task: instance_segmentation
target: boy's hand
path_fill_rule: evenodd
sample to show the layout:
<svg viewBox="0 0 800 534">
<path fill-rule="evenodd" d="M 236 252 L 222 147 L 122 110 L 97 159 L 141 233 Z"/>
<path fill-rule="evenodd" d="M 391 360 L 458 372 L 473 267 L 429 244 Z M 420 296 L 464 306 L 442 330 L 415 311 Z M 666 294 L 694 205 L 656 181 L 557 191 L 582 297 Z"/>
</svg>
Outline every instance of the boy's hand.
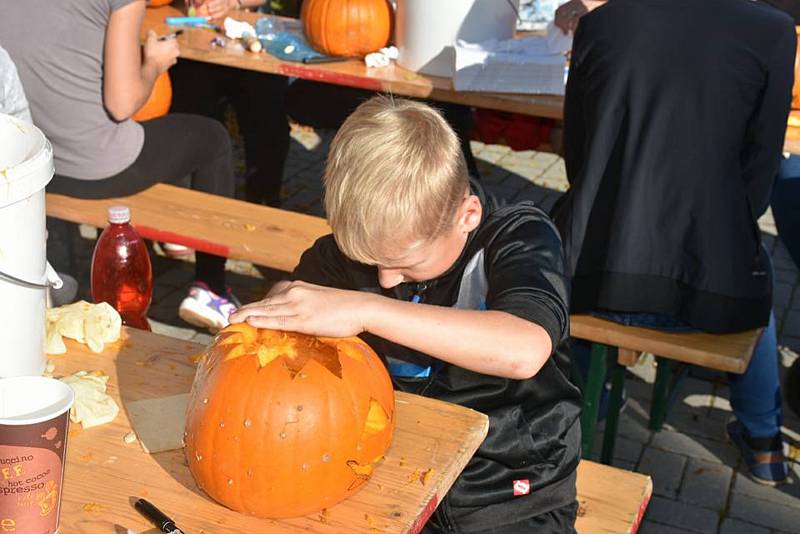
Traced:
<svg viewBox="0 0 800 534">
<path fill-rule="evenodd" d="M 297 281 L 293 282 L 278 282 L 263 300 L 243 306 L 229 317 L 231 323 L 245 322 L 255 327 L 291 331 L 319 336 L 338 337 L 347 337 L 357 335 L 365 331 L 363 318 L 365 311 L 365 300 L 375 297 L 371 294 L 337 289 Z"/>
</svg>

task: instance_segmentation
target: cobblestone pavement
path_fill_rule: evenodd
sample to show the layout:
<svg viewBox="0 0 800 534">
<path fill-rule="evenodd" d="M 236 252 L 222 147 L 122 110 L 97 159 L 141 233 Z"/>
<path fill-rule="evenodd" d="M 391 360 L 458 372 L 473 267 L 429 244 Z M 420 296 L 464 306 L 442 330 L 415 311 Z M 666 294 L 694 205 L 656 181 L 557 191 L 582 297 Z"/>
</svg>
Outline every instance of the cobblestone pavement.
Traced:
<svg viewBox="0 0 800 534">
<path fill-rule="evenodd" d="M 794 456 L 792 481 L 778 488 L 769 488 L 756 484 L 747 477 L 736 450 L 724 438 L 724 424 L 731 411 L 724 376 L 701 370 L 691 372 L 683 384 L 663 430 L 655 434 L 647 429 L 647 423 L 654 372 L 653 358 L 644 358 L 630 373 L 626 383 L 629 400 L 620 422 L 614 465 L 652 475 L 654 482 L 654 494 L 640 531 L 644 534 L 691 532 L 732 534 L 736 533 L 759 534 L 800 531 L 800 453 L 800 418 L 786 409 L 784 431 L 791 444 L 790 453 Z M 567 185 L 563 160 L 552 154 L 532 151 L 515 152 L 504 146 L 473 143 L 473 149 L 479 160 L 482 179 L 492 193 L 507 200 L 533 199 L 548 209 Z M 284 208 L 321 215 L 320 182 L 331 132 L 316 133 L 299 129 L 293 132 L 293 142 L 285 173 Z M 767 213 L 760 222 L 765 241 L 772 253 L 776 271 L 775 308 L 781 349 L 782 374 L 800 353 L 800 292 L 798 288 L 798 271 L 776 234 L 771 214 Z M 176 310 L 192 277 L 193 267 L 184 262 L 159 257 L 154 261 L 155 277 L 154 303 L 151 309 L 155 331 L 184 339 L 209 342 L 208 334 L 189 328 L 177 318 Z M 230 261 L 230 284 L 243 301 L 257 300 L 280 274 L 244 263 Z"/>
</svg>

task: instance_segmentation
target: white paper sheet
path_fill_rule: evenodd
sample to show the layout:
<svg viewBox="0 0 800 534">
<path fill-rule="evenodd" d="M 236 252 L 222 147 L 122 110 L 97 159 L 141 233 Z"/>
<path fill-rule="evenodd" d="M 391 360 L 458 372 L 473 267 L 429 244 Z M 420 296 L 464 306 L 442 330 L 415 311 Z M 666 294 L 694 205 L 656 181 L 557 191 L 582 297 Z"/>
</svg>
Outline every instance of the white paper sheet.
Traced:
<svg viewBox="0 0 800 534">
<path fill-rule="evenodd" d="M 480 91 L 537 94 L 564 94 L 567 66 L 565 52 L 571 47 L 572 36 L 563 34 L 556 27 L 548 28 L 548 37 L 533 37 L 500 41 L 494 40 L 477 43 L 458 42 L 455 48 L 456 54 L 456 72 L 453 79 L 454 89 L 461 91 Z"/>
</svg>

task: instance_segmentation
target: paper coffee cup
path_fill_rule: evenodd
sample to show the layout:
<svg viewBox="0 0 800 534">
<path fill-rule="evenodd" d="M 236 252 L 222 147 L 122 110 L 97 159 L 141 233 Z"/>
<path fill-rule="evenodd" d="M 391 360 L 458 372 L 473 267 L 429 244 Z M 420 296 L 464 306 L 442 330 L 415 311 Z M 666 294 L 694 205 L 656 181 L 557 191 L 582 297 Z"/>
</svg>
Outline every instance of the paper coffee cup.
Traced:
<svg viewBox="0 0 800 534">
<path fill-rule="evenodd" d="M 51 534 L 58 532 L 69 417 L 69 412 L 74 400 L 74 393 L 68 385 L 56 379 L 30 376 L 0 379 L 0 532 Z"/>
</svg>

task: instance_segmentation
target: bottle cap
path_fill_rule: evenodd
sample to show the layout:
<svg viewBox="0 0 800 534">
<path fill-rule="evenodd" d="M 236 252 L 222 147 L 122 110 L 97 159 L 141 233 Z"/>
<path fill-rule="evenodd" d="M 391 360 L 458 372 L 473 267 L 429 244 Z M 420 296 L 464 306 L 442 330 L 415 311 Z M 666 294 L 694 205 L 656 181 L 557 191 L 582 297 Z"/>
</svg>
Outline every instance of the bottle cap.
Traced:
<svg viewBox="0 0 800 534">
<path fill-rule="evenodd" d="M 130 222 L 130 211 L 129 207 L 125 206 L 113 206 L 108 208 L 108 219 L 110 223 L 117 224 L 122 224 Z"/>
</svg>

